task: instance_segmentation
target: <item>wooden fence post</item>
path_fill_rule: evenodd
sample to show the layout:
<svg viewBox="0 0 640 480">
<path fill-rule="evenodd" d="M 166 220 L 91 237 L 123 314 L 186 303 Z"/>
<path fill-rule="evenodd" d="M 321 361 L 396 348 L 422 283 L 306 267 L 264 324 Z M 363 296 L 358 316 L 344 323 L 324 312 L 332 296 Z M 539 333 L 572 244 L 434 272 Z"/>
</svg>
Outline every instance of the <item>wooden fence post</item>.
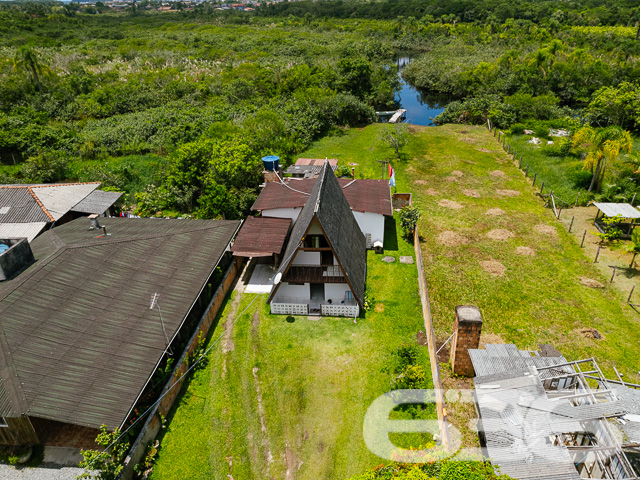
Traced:
<svg viewBox="0 0 640 480">
<path fill-rule="evenodd" d="M 544 186 L 544 182 L 543 180 L 541 186 L 540 190 L 540 194 L 544 193 L 543 192 Z"/>
<path fill-rule="evenodd" d="M 525 173 L 525 177 L 528 177 L 529 167 L 528 163 L 526 169 Z"/>
<path fill-rule="evenodd" d="M 580 247 L 583 247 L 584 242 L 586 237 L 587 231 L 588 230 L 585 230 L 583 235 Z"/>
<path fill-rule="evenodd" d="M 594 261 L 594 263 L 597 263 L 601 247 L 602 246 L 598 246 L 598 248 Z"/>
<path fill-rule="evenodd" d="M 532 187 L 533 186 L 535 186 L 537 177 L 537 173 L 535 173 L 533 179 Z"/>
<path fill-rule="evenodd" d="M 613 272 L 612 276 L 610 280 L 610 283 L 612 283 L 614 279 L 616 273 L 617 267 L 618 266 L 614 266 L 613 268 Z"/>
<path fill-rule="evenodd" d="M 569 228 L 569 233 L 571 233 L 572 227 L 574 222 L 575 216 L 572 216 L 571 222 Z"/>
<path fill-rule="evenodd" d="M 630 303 L 631 298 L 635 288 L 635 284 L 633 287 L 632 285 L 632 288 L 628 297 L 627 303 Z"/>
<path fill-rule="evenodd" d="M 577 205 L 580 195 L 581 192 L 579 191 L 577 195 L 576 201 L 575 202 L 574 207 L 577 207 Z"/>
</svg>

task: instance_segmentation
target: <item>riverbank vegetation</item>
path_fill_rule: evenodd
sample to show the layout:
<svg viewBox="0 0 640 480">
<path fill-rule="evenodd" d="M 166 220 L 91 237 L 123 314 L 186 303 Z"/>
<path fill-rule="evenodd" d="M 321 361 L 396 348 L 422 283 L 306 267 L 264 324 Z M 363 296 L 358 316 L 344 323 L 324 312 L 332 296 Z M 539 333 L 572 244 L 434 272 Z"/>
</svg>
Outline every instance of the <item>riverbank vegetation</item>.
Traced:
<svg viewBox="0 0 640 480">
<path fill-rule="evenodd" d="M 404 79 L 424 91 L 448 95 L 453 99 L 435 123 L 491 123 L 505 130 L 514 124 L 577 130 L 583 123 L 598 127 L 619 126 L 635 134 L 640 125 L 640 49 L 635 22 L 640 18 L 640 9 L 621 0 L 610 6 L 587 0 L 560 5 L 555 2 L 464 2 L 446 5 L 430 0 L 413 0 L 401 3 L 323 2 L 297 2 L 261 7 L 254 12 L 221 11 L 209 2 L 188 10 L 161 13 L 149 2 L 116 14 L 108 9 L 49 3 L 7 3 L 0 6 L 0 179 L 4 183 L 73 180 L 101 180 L 104 186 L 126 191 L 128 204 L 143 214 L 191 215 L 205 218 L 242 216 L 257 193 L 260 156 L 278 153 L 287 164 L 312 143 L 338 127 L 362 126 L 375 120 L 374 111 L 393 109 L 399 84 L 394 58 L 408 54 L 414 59 L 403 71 Z M 230 197 L 215 186 L 220 164 L 208 158 L 212 151 L 233 151 L 232 162 L 245 162 L 250 172 Z M 598 184 L 618 184 L 613 166 Z M 638 186 L 634 176 L 625 191 L 631 196 Z M 203 171 L 181 178 L 195 164 Z"/>
</svg>

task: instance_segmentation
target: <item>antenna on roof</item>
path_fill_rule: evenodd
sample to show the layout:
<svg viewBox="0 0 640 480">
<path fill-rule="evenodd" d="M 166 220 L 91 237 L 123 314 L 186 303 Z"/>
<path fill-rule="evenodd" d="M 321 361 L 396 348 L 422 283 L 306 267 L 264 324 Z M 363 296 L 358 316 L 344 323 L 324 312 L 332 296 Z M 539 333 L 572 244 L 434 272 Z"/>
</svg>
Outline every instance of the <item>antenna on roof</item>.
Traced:
<svg viewBox="0 0 640 480">
<path fill-rule="evenodd" d="M 166 331 L 160 307 L 158 302 L 159 298 L 159 293 L 155 292 L 152 297 L 150 306 L 150 310 L 153 310 L 154 307 L 157 307 L 159 314 L 162 327 L 166 342 L 165 347 L 167 348 L 167 352 L 171 355 L 174 355 L 169 348 L 169 340 Z"/>
</svg>

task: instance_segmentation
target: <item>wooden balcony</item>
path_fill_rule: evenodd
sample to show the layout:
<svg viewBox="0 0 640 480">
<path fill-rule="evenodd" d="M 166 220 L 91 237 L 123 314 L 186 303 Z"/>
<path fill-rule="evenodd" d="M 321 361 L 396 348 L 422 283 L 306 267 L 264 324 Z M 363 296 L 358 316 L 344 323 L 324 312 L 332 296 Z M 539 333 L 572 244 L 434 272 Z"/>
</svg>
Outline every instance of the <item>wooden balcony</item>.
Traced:
<svg viewBox="0 0 640 480">
<path fill-rule="evenodd" d="M 291 265 L 288 271 L 282 281 L 294 283 L 344 283 L 345 279 L 339 266 L 301 265 Z"/>
</svg>

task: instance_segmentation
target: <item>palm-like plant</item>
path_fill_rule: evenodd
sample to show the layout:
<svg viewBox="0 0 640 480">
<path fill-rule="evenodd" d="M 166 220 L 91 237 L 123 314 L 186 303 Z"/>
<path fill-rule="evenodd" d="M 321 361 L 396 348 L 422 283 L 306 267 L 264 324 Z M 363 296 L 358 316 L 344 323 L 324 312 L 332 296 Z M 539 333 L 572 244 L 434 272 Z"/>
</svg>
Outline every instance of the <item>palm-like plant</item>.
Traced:
<svg viewBox="0 0 640 480">
<path fill-rule="evenodd" d="M 588 152 L 585 158 L 583 168 L 588 169 L 593 173 L 592 180 L 588 190 L 589 192 L 600 189 L 605 172 L 610 163 L 616 160 L 621 152 L 630 153 L 633 145 L 630 133 L 618 127 L 613 126 L 602 129 L 596 130 L 590 127 L 584 127 L 576 132 L 573 137 L 573 147 L 581 146 L 587 148 Z"/>
<path fill-rule="evenodd" d="M 47 75 L 51 72 L 50 68 L 40 60 L 38 53 L 34 50 L 26 46 L 22 46 L 18 50 L 13 60 L 13 68 L 15 72 L 22 70 L 27 72 L 30 78 L 34 83 L 38 91 L 41 92 L 41 86 L 40 77 Z"/>
<path fill-rule="evenodd" d="M 632 253 L 632 258 L 630 263 L 629 268 L 632 268 L 636 257 L 640 252 L 640 231 L 634 229 L 634 230 L 631 236 L 631 242 L 623 246 L 623 250 L 627 252 Z"/>
</svg>

